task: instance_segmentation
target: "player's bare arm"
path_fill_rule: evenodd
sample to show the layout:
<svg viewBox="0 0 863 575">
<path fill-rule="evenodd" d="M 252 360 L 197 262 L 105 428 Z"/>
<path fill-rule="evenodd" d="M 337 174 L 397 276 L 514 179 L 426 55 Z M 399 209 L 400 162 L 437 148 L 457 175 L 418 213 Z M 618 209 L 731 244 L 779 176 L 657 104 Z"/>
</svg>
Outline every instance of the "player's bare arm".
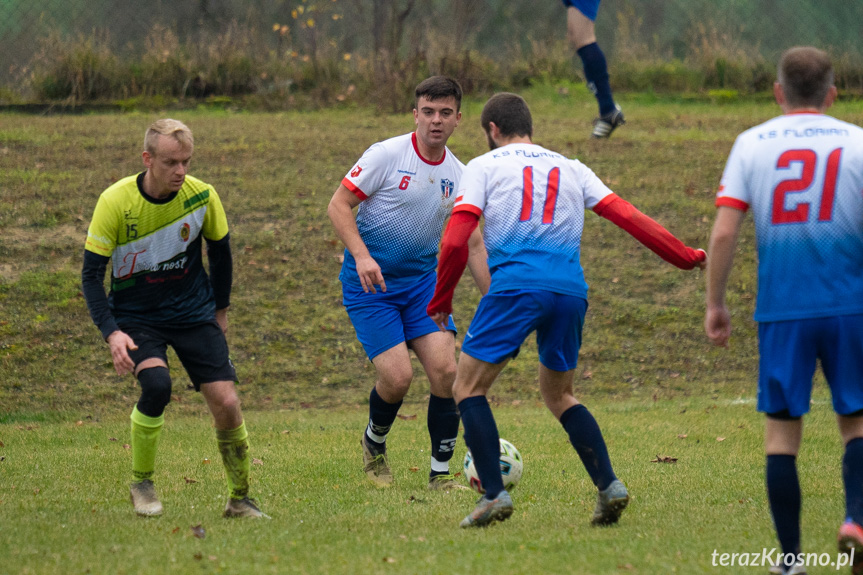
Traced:
<svg viewBox="0 0 863 575">
<path fill-rule="evenodd" d="M 344 184 L 340 184 L 333 196 L 328 206 L 328 214 L 339 237 L 356 261 L 356 269 L 364 292 L 377 293 L 375 285 L 380 285 L 382 291 L 386 293 L 386 285 L 379 266 L 369 252 L 359 233 L 353 209 L 359 205 L 360 199 L 344 186 Z"/>
<path fill-rule="evenodd" d="M 478 226 L 472 233 L 468 241 L 469 254 L 467 265 L 474 280 L 482 295 L 486 295 L 490 289 L 491 279 L 488 264 L 488 257 L 481 231 Z"/>
<path fill-rule="evenodd" d="M 725 347 L 728 343 L 731 333 L 730 315 L 726 305 L 725 296 L 728 278 L 732 267 L 734 254 L 738 239 L 739 232 L 745 213 L 741 210 L 721 205 L 718 209 L 708 248 L 710 257 L 707 273 L 706 313 L 704 323 L 707 336 L 714 345 Z"/>
<path fill-rule="evenodd" d="M 217 309 L 215 312 L 215 319 L 217 323 L 222 330 L 223 333 L 227 333 L 228 327 L 228 308 L 221 309 Z"/>
</svg>

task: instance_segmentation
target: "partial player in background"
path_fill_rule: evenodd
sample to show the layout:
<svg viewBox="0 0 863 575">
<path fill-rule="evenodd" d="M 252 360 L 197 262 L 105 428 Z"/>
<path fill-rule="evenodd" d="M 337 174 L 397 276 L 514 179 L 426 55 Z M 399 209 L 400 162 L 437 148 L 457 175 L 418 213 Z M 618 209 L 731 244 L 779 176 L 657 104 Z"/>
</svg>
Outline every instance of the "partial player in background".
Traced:
<svg viewBox="0 0 863 575">
<path fill-rule="evenodd" d="M 831 60 L 825 52 L 811 47 L 795 47 L 783 53 L 773 94 L 784 114 L 744 132 L 736 139 L 723 174 L 716 202 L 718 210 L 710 242 L 705 327 L 708 336 L 715 345 L 727 346 L 732 329 L 724 295 L 744 214 L 751 209 L 755 225 L 758 254 L 758 291 L 755 315 L 759 332 L 758 410 L 766 414 L 766 483 L 771 512 L 783 553 L 791 562 L 800 550 L 800 520 L 801 498 L 796 459 L 802 437 L 802 416 L 808 412 L 816 360 L 820 362 L 831 391 L 840 433 L 845 449 L 842 472 L 846 493 L 846 519 L 838 534 L 840 551 L 854 550 L 854 574 L 863 572 L 863 371 L 863 147 L 863 129 L 824 114 L 836 97 Z M 772 573 L 803 573 L 805 567 L 776 565 Z"/>
<path fill-rule="evenodd" d="M 236 379 L 225 336 L 232 281 L 232 261 L 226 216 L 218 195 L 210 185 L 187 175 L 194 144 L 191 130 L 178 120 L 164 119 L 153 123 L 146 132 L 142 157 L 146 171 L 117 181 L 102 193 L 95 208 L 85 247 L 81 286 L 92 318 L 109 346 L 117 374 L 134 373 L 141 387 L 141 395 L 131 414 L 132 483 L 129 490 L 136 513 L 145 516 L 158 516 L 163 510 L 153 483 L 156 453 L 164 421 L 164 411 L 171 398 L 172 383 L 167 364 L 167 345 L 174 349 L 196 390 L 202 393 L 213 416 L 218 446 L 226 472 L 229 492 L 224 517 L 266 517 L 248 496 L 250 463 L 248 437 L 234 383 Z M 106 297 L 103 282 L 109 260 L 112 264 L 110 295 Z M 210 275 L 205 272 L 202 263 L 202 240 L 206 240 Z"/>
<path fill-rule="evenodd" d="M 585 165 L 532 143 L 532 118 L 527 104 L 519 95 L 504 93 L 494 95 L 486 104 L 480 117 L 491 151 L 471 161 L 465 169 L 452 216 L 443 237 L 438 278 L 434 296 L 426 311 L 443 330 L 451 310 L 454 291 L 468 259 L 467 241 L 478 227 L 480 215 L 485 218 L 484 234 L 492 280 L 489 293 L 482 298 L 463 343 L 453 392 L 464 424 L 464 436 L 485 493 L 474 509 L 461 523 L 462 527 L 479 526 L 511 516 L 513 503 L 502 482 L 499 461 L 499 435 L 486 396 L 494 380 L 531 332 L 536 331 L 540 362 L 539 385 L 545 404 L 562 424 L 598 491 L 597 504 L 591 522 L 598 526 L 617 522 L 630 497 L 625 486 L 614 474 L 603 436 L 594 417 L 573 395 L 572 384 L 587 306 L 587 286 L 579 259 L 585 207 L 623 228 L 667 261 L 685 270 L 700 266 L 706 253 L 685 246 L 664 228 L 612 192 Z"/>
<path fill-rule="evenodd" d="M 610 85 L 606 59 L 596 40 L 595 31 L 595 21 L 601 0 L 562 0 L 567 10 L 567 25 L 568 39 L 582 62 L 587 86 L 596 97 L 599 107 L 599 117 L 595 119 L 591 136 L 598 139 L 608 138 L 617 127 L 625 123 L 624 115 L 619 105 L 614 102 Z"/>
<path fill-rule="evenodd" d="M 438 249 L 444 221 L 449 217 L 464 166 L 445 145 L 460 121 L 461 86 L 452 78 L 437 76 L 422 81 L 415 90 L 415 131 L 372 145 L 344 178 L 329 203 L 328 214 L 346 248 L 343 266 L 339 277 L 343 288 L 343 302 L 359 339 L 376 370 L 377 380 L 370 394 L 368 424 L 361 441 L 365 474 L 378 486 L 389 486 L 393 481 L 385 441 L 412 380 L 413 372 L 409 352 L 411 348 L 422 364 L 430 383 L 428 428 L 431 439 L 430 489 L 462 488 L 448 469 L 457 438 L 459 419 L 451 393 L 455 372 L 455 326 L 449 317 L 448 330 L 442 333 L 424 312 L 434 290 Z M 483 294 L 490 281 L 482 239 L 478 231 L 473 238 L 471 253 L 471 271 Z"/>
</svg>

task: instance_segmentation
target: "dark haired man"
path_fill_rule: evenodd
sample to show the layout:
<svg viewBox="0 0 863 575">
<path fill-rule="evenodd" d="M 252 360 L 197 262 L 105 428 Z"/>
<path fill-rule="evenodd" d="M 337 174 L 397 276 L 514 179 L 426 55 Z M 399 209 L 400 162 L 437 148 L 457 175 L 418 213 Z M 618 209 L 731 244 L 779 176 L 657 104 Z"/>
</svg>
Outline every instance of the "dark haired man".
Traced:
<svg viewBox="0 0 863 575">
<path fill-rule="evenodd" d="M 800 521 L 801 497 L 796 461 L 802 437 L 802 416 L 809 411 L 813 373 L 819 360 L 831 392 L 841 438 L 845 447 L 842 471 L 846 494 L 846 519 L 838 534 L 840 551 L 853 551 L 854 573 L 863 572 L 863 341 L 863 129 L 825 115 L 837 95 L 829 55 L 813 47 L 795 47 L 782 54 L 773 94 L 784 114 L 740 134 L 732 148 L 718 189 L 716 219 L 710 241 L 705 326 L 708 337 L 715 345 L 726 346 L 731 333 L 730 316 L 724 298 L 738 235 L 745 213 L 752 208 L 758 252 L 758 292 L 754 319 L 759 323 L 759 351 L 758 410 L 766 414 L 766 483 L 771 512 L 784 557 L 771 573 L 805 573 L 800 560 Z"/>
<path fill-rule="evenodd" d="M 572 383 L 587 305 L 587 287 L 579 260 L 579 249 L 586 207 L 619 225 L 668 262 L 687 270 L 701 265 L 706 253 L 685 246 L 669 232 L 608 189 L 585 165 L 532 143 L 532 119 L 526 102 L 519 95 L 504 93 L 494 95 L 485 106 L 480 120 L 492 151 L 472 160 L 465 169 L 452 217 L 443 237 L 438 278 L 434 296 L 426 311 L 442 329 L 451 310 L 454 291 L 466 263 L 468 239 L 476 229 L 481 215 L 485 218 L 484 234 L 491 274 L 490 292 L 482 298 L 462 347 L 453 392 L 465 428 L 464 435 L 485 493 L 474 509 L 461 523 L 462 527 L 480 526 L 509 517 L 514 509 L 510 495 L 504 490 L 499 465 L 499 439 L 496 423 L 486 398 L 487 392 L 508 361 L 516 356 L 527 335 L 536 330 L 540 361 L 539 376 L 540 391 L 547 407 L 561 422 L 599 493 L 591 523 L 601 525 L 616 523 L 630 499 L 626 487 L 615 477 L 600 429 L 592 415 L 573 395 Z"/>
<path fill-rule="evenodd" d="M 373 483 L 384 488 L 394 482 L 386 451 L 386 438 L 412 381 L 413 371 L 408 349 L 412 349 L 422 364 L 431 384 L 427 419 L 431 443 L 430 489 L 463 489 L 448 469 L 457 437 L 459 420 L 451 390 L 455 372 L 455 326 L 449 317 L 447 331 L 441 332 L 424 312 L 434 290 L 436 259 L 443 225 L 452 208 L 463 165 L 445 146 L 460 119 L 461 88 L 454 79 L 437 75 L 420 82 L 415 91 L 414 132 L 373 144 L 344 178 L 329 203 L 328 214 L 346 249 L 340 277 L 343 288 L 343 302 L 362 346 L 376 369 L 377 380 L 370 394 L 368 424 L 362 436 L 364 470 Z M 470 269 L 483 294 L 488 288 L 489 276 L 480 233 L 473 236 Z"/>
</svg>

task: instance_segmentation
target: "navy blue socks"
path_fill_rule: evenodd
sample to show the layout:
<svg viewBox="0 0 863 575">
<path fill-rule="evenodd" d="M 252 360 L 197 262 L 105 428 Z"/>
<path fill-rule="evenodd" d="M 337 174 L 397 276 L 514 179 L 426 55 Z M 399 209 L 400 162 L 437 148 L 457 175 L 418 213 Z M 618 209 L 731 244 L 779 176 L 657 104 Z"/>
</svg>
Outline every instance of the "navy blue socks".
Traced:
<svg viewBox="0 0 863 575">
<path fill-rule="evenodd" d="M 369 423 L 365 435 L 366 444 L 374 454 L 384 452 L 386 437 L 393 423 L 402 404 L 402 401 L 392 404 L 385 401 L 380 397 L 375 388 L 373 388 L 370 394 L 369 405 Z"/>
<path fill-rule="evenodd" d="M 500 467 L 500 449 L 498 429 L 489 405 L 485 396 L 477 396 L 464 399 L 457 405 L 464 427 L 464 437 L 466 445 L 471 451 L 475 467 L 487 499 L 494 499 L 503 489 L 503 483 Z"/>
<path fill-rule="evenodd" d="M 605 116 L 615 110 L 615 105 L 610 86 L 606 60 L 604 54 L 596 42 L 578 48 L 577 53 L 582 61 L 584 72 L 588 87 L 594 94 L 598 102 L 600 116 Z"/>
<path fill-rule="evenodd" d="M 843 458 L 842 473 L 846 496 L 846 516 L 859 525 L 863 525 L 863 438 L 855 438 L 847 443 Z"/>
<path fill-rule="evenodd" d="M 449 474 L 449 462 L 452 457 L 457 438 L 459 425 L 459 415 L 453 398 L 445 398 L 430 394 L 428 409 L 427 422 L 431 443 L 431 476 Z"/>
<path fill-rule="evenodd" d="M 566 410 L 561 416 L 560 420 L 591 479 L 600 491 L 604 490 L 617 478 L 613 471 L 605 442 L 596 420 L 585 406 L 580 403 Z"/>
<path fill-rule="evenodd" d="M 801 495 L 796 465 L 796 456 L 784 454 L 766 455 L 766 482 L 768 499 L 777 534 L 783 554 L 796 554 L 800 552 L 800 525 Z"/>
</svg>

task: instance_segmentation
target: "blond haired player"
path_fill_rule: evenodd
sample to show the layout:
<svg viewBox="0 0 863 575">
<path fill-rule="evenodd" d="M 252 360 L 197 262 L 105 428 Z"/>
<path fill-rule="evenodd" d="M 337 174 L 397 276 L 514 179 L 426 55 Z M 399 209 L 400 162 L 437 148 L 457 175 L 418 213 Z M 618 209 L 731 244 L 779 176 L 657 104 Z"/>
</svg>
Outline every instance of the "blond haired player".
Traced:
<svg viewBox="0 0 863 575">
<path fill-rule="evenodd" d="M 117 181 L 100 195 L 92 218 L 85 247 L 82 284 L 90 315 L 110 348 L 115 369 L 119 375 L 133 373 L 141 386 L 141 395 L 131 414 L 132 482 L 129 490 L 136 513 L 145 516 L 158 516 L 164 511 L 153 484 L 157 448 L 172 387 L 166 352 L 169 345 L 175 350 L 197 391 L 203 394 L 215 422 L 218 446 L 226 470 L 229 494 L 224 513 L 225 517 L 263 517 L 254 500 L 248 497 L 249 466 L 248 437 L 235 387 L 236 373 L 229 359 L 225 335 L 232 280 L 232 262 L 227 221 L 221 202 L 213 187 L 187 174 L 194 148 L 193 134 L 182 122 L 164 118 L 152 124 L 146 132 L 142 158 L 146 171 Z M 110 294 L 106 297 L 103 284 L 107 263 L 111 263 Z M 202 241 L 206 240 L 210 274 L 203 271 Z"/>
</svg>

